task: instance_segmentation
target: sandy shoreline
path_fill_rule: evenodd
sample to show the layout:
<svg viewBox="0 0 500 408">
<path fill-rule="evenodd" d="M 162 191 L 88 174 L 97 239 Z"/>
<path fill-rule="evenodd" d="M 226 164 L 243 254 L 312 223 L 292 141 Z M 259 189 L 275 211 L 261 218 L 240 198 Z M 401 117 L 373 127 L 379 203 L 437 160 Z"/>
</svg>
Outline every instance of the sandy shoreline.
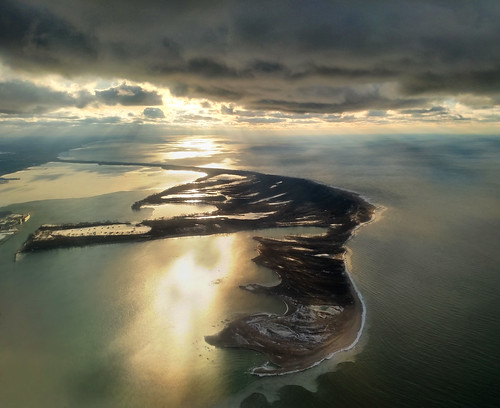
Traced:
<svg viewBox="0 0 500 408">
<path fill-rule="evenodd" d="M 353 348 L 358 342 L 364 328 L 366 313 L 364 301 L 349 272 L 343 252 L 341 265 L 344 271 L 339 273 L 349 288 L 349 296 L 344 302 L 338 301 L 333 295 L 330 301 L 321 295 L 312 297 L 306 302 L 298 302 L 289 296 L 273 289 L 280 285 L 271 288 L 258 285 L 249 285 L 243 288 L 258 293 L 277 295 L 287 304 L 288 310 L 283 316 L 271 315 L 252 315 L 230 323 L 217 335 L 205 337 L 208 343 L 223 347 L 241 347 L 261 352 L 267 355 L 270 363 L 255 368 L 250 372 L 259 376 L 282 375 L 305 370 L 314 366 L 340 352 Z M 315 290 L 314 271 L 309 268 L 308 273 L 313 276 L 309 281 L 311 288 Z M 333 308 L 337 313 L 326 314 L 321 312 Z M 268 266 L 257 257 L 255 262 Z M 282 277 L 284 272 L 274 270 Z M 269 334 L 270 328 L 273 333 Z"/>
</svg>

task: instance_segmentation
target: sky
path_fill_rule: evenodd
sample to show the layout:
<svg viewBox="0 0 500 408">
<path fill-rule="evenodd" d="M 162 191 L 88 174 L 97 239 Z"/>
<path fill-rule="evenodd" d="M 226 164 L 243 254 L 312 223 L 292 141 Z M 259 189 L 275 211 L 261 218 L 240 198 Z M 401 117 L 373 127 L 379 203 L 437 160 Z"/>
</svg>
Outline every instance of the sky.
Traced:
<svg viewBox="0 0 500 408">
<path fill-rule="evenodd" d="M 189 0 L 0 0 L 0 131 L 5 134 L 25 129 L 60 127 L 64 129 L 105 126 L 128 127 L 146 126 L 164 129 L 278 129 L 327 132 L 370 132 L 374 131 L 495 133 L 500 120 L 500 1 L 496 0 L 286 0 L 263 1 Z"/>
</svg>

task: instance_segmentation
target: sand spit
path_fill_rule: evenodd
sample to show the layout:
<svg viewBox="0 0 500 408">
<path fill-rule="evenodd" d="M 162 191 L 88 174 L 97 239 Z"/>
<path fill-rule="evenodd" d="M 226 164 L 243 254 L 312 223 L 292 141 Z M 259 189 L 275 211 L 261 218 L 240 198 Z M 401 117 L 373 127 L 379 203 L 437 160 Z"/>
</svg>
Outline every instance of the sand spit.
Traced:
<svg viewBox="0 0 500 408">
<path fill-rule="evenodd" d="M 241 287 L 258 295 L 264 294 L 279 297 L 287 304 L 287 312 L 283 315 L 255 314 L 232 321 L 219 333 L 206 337 L 207 343 L 220 347 L 236 347 L 256 350 L 268 356 L 270 363 L 253 370 L 256 375 L 282 374 L 306 369 L 329 357 L 337 351 L 349 348 L 358 339 L 363 323 L 363 303 L 348 275 L 344 259 L 345 244 L 355 229 L 372 218 L 374 207 L 357 194 L 323 185 L 308 180 L 250 172 L 203 168 L 204 176 L 193 182 L 180 185 L 150 196 L 133 204 L 132 208 L 139 211 L 142 207 L 172 203 L 186 204 L 195 198 L 199 204 L 214 206 L 217 210 L 209 214 L 195 214 L 167 219 L 145 220 L 139 224 L 107 223 L 73 226 L 43 226 L 30 237 L 20 251 L 25 252 L 43 249 L 104 243 L 223 233 L 266 228 L 308 226 L 324 227 L 326 233 L 308 237 L 290 236 L 282 240 L 254 237 L 259 243 L 259 254 L 253 261 L 276 272 L 281 282 L 272 287 L 253 284 Z"/>
</svg>

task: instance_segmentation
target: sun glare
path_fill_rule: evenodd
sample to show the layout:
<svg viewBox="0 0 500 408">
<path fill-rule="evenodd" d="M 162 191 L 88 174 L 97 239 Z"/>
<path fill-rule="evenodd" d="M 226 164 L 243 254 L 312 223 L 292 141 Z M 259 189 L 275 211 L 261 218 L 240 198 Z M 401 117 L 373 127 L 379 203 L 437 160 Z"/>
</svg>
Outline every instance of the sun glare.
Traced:
<svg viewBox="0 0 500 408">
<path fill-rule="evenodd" d="M 216 370 L 208 358 L 213 357 L 204 341 L 204 336 L 213 331 L 213 325 L 221 320 L 223 313 L 220 309 L 222 303 L 217 299 L 223 295 L 218 291 L 224 289 L 218 284 L 231 274 L 235 263 L 233 255 L 234 235 L 210 237 L 210 241 L 202 238 L 192 246 L 186 248 L 181 238 L 172 248 L 181 247 L 185 249 L 180 256 L 164 267 L 160 266 L 157 273 L 149 278 L 143 289 L 144 308 L 132 326 L 127 331 L 123 339 L 133 339 L 129 347 L 132 347 L 130 363 L 137 373 L 149 372 L 160 382 L 169 383 L 174 381 L 179 388 L 187 387 L 190 364 L 206 364 L 207 371 Z M 169 371 L 162 366 L 168 361 Z"/>
<path fill-rule="evenodd" d="M 222 149 L 211 140 L 198 138 L 183 141 L 176 144 L 174 143 L 171 145 L 173 150 L 163 154 L 163 158 L 169 160 L 175 160 L 193 158 L 210 157 L 222 153 Z"/>
</svg>

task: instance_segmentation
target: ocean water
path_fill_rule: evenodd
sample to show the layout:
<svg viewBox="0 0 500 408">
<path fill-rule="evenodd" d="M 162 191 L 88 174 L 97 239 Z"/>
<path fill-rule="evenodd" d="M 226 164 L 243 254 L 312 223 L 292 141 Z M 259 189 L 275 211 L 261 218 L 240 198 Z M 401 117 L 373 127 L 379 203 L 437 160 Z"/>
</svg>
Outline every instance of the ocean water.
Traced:
<svg viewBox="0 0 500 408">
<path fill-rule="evenodd" d="M 166 171 L 149 167 L 51 163 L 8 176 L 16 179 L 0 186 L 0 209 L 33 214 L 17 235 L 0 245 L 0 407 L 489 407 L 500 407 L 500 320 L 499 316 L 500 290 L 500 138 L 479 136 L 312 136 L 222 136 L 172 137 L 140 143 L 98 143 L 64 153 L 60 157 L 87 160 L 109 160 L 237 168 L 306 178 L 358 192 L 379 207 L 375 221 L 358 230 L 348 244 L 350 270 L 367 306 L 367 322 L 359 343 L 354 348 L 299 374 L 262 378 L 250 375 L 250 369 L 265 362 L 265 357 L 251 351 L 216 349 L 203 342 L 203 336 L 217 332 L 232 316 L 259 311 L 283 312 L 281 302 L 239 290 L 238 285 L 253 282 L 274 282 L 275 275 L 250 261 L 256 254 L 255 234 L 279 236 L 290 231 L 274 230 L 58 250 L 29 254 L 15 263 L 14 255 L 28 234 L 44 223 L 104 220 L 135 221 L 152 215 L 152 209 L 134 213 L 129 207 L 134 201 L 162 188 L 195 178 L 197 173 Z M 192 208 L 181 208 L 165 214 L 184 213 Z"/>
</svg>

